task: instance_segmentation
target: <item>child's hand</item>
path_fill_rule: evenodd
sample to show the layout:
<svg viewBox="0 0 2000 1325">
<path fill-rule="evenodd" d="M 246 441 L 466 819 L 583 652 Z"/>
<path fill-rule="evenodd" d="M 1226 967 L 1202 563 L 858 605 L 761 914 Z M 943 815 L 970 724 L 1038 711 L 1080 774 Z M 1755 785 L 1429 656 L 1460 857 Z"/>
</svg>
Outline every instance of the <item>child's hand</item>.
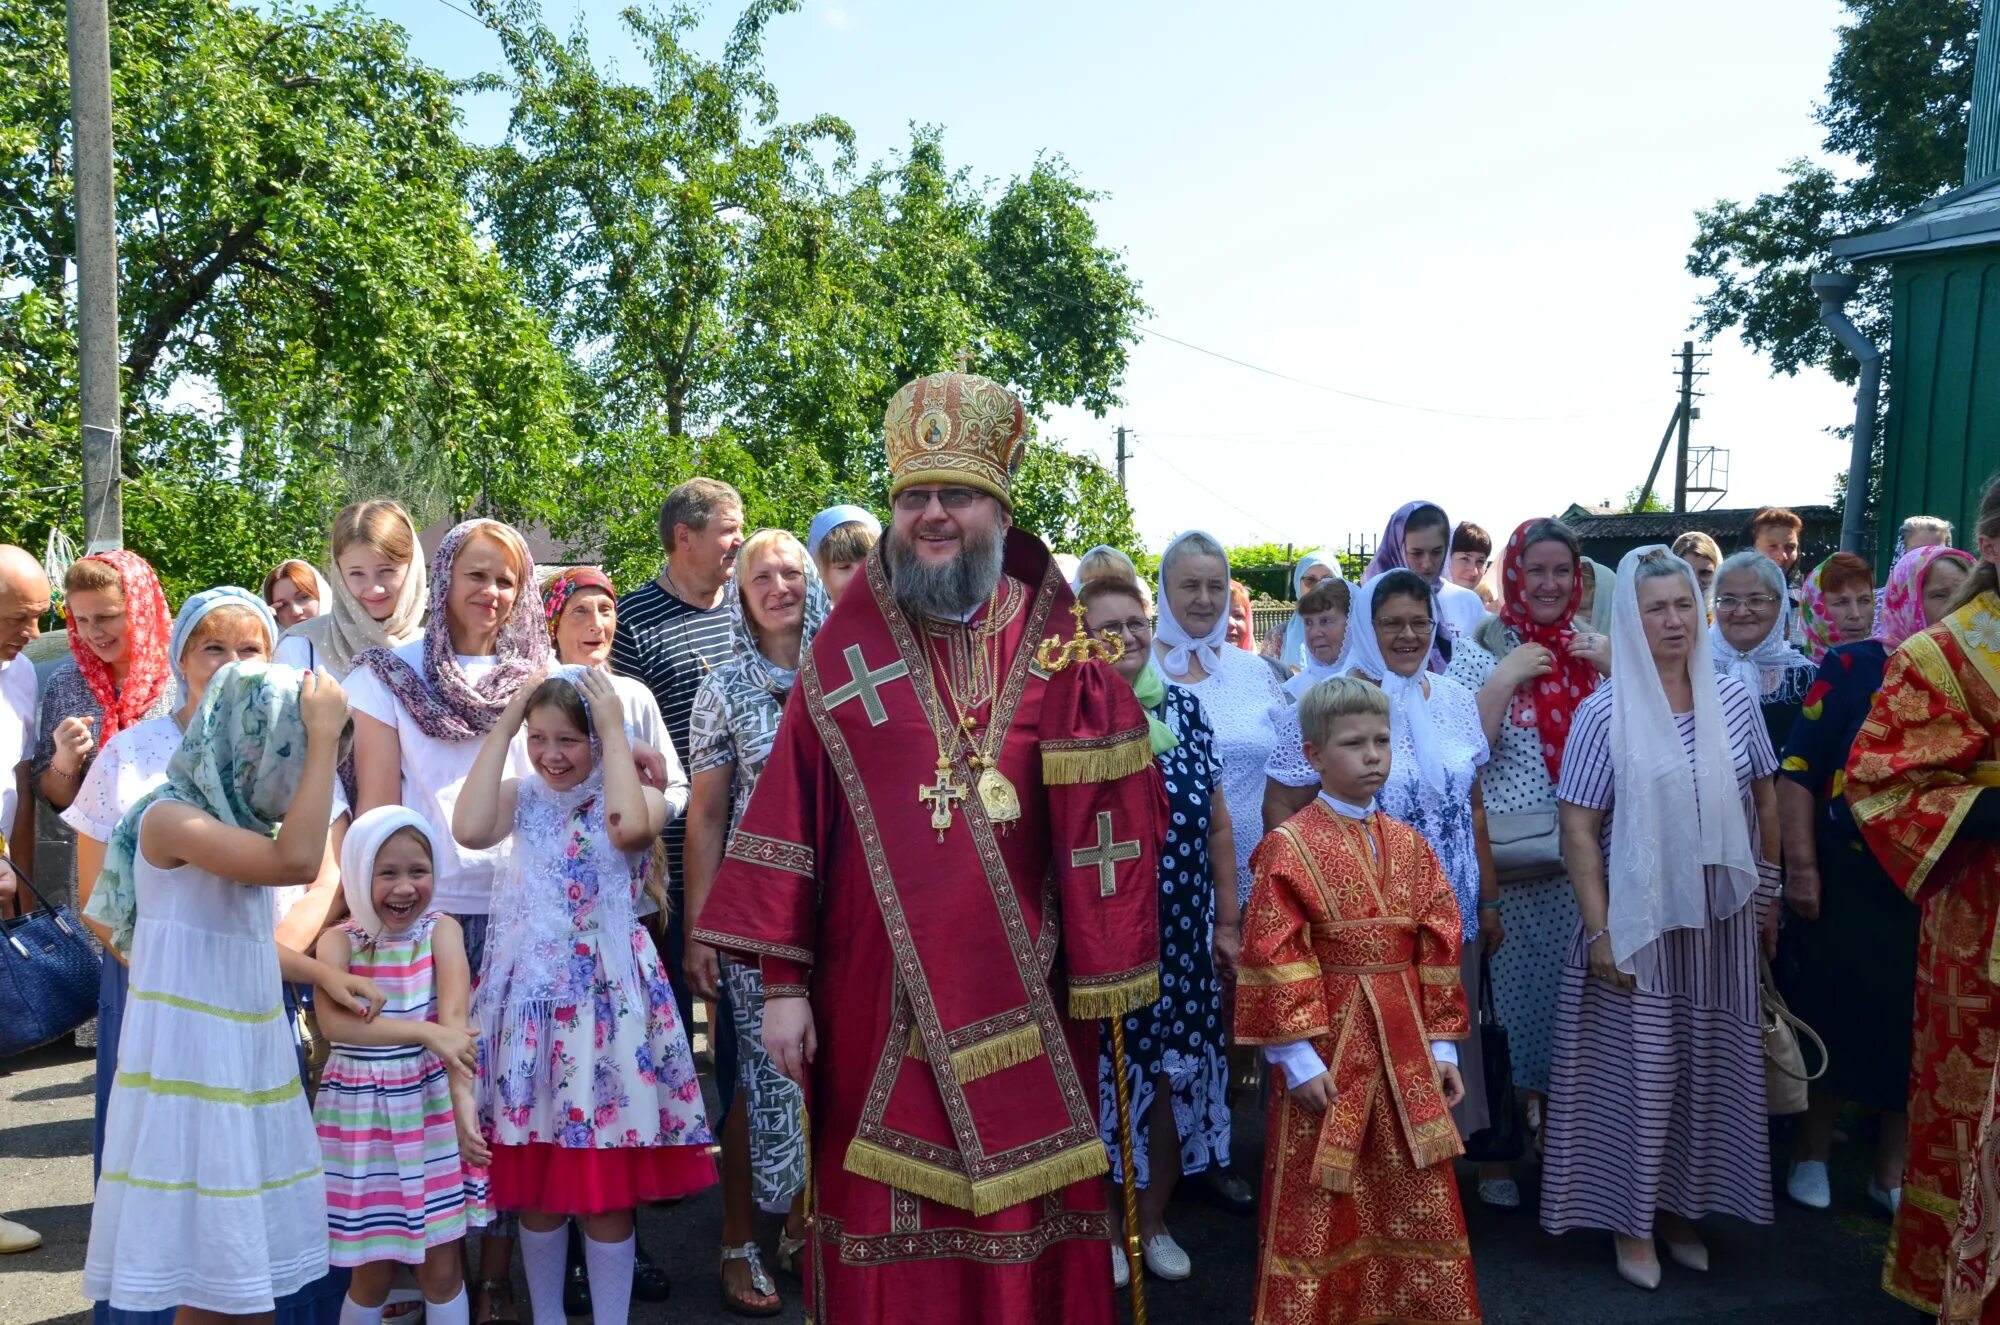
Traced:
<svg viewBox="0 0 2000 1325">
<path fill-rule="evenodd" d="M 1336 1098 L 1336 1094 L 1331 1073 L 1323 1071 L 1319 1075 L 1289 1088 L 1289 1094 L 1294 1103 L 1314 1113 L 1323 1113 L 1332 1106 Z"/>
<path fill-rule="evenodd" d="M 476 1030 L 431 1022 L 428 1029 L 427 1046 L 454 1073 L 467 1079 L 472 1078 L 477 1071 L 478 1045 Z"/>
<path fill-rule="evenodd" d="M 632 754 L 642 786 L 665 792 L 668 784 L 668 766 L 664 754 L 647 742 L 637 741 L 631 743 Z"/>
<path fill-rule="evenodd" d="M 1465 1086 L 1459 1067 L 1454 1064 L 1434 1060 L 1434 1067 L 1444 1102 L 1448 1108 L 1456 1107 L 1465 1097 Z"/>
<path fill-rule="evenodd" d="M 578 687 L 589 709 L 593 724 L 602 738 L 615 732 L 622 735 L 624 728 L 623 705 L 608 674 L 595 668 L 586 668 Z"/>
<path fill-rule="evenodd" d="M 379 986 L 371 979 L 345 972 L 335 971 L 329 980 L 317 985 L 321 992 L 343 1008 L 367 1022 L 372 1022 L 384 1006 L 385 997 Z"/>
<path fill-rule="evenodd" d="M 340 685 L 321 668 L 305 674 L 302 681 L 299 701 L 300 717 L 307 731 L 309 743 L 330 743 L 338 739 L 348 720 L 349 709 L 346 697 Z"/>
<path fill-rule="evenodd" d="M 524 681 L 503 711 L 500 721 L 517 730 L 524 721 L 528 699 L 548 676 L 550 669 L 545 667 L 538 670 Z"/>
<path fill-rule="evenodd" d="M 491 1153 L 479 1127 L 475 1106 L 469 1092 L 460 1092 L 454 1100 L 454 1116 L 462 1163 L 470 1166 L 482 1168 L 490 1164 Z"/>
<path fill-rule="evenodd" d="M 1214 927 L 1212 938 L 1212 959 L 1218 980 L 1227 985 L 1235 980 L 1241 948 L 1241 923 L 1228 923 L 1217 921 Z"/>
</svg>

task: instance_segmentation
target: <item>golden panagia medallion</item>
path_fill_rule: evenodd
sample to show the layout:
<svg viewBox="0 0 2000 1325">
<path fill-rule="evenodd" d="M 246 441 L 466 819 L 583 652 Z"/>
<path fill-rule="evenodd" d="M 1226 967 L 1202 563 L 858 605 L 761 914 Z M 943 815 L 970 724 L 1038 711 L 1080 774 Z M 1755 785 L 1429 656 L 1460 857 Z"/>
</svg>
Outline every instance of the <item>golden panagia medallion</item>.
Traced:
<svg viewBox="0 0 2000 1325">
<path fill-rule="evenodd" d="M 979 774 L 976 787 L 980 800 L 989 820 L 995 824 L 1010 823 L 1021 818 L 1020 800 L 1015 786 L 994 765 L 988 764 Z"/>
</svg>

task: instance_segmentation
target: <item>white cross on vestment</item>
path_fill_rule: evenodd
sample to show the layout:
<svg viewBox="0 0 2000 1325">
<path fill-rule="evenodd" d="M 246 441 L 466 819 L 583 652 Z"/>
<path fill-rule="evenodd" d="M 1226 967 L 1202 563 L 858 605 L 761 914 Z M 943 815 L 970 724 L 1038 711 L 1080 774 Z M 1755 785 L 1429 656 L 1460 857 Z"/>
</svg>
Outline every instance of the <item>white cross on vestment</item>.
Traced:
<svg viewBox="0 0 2000 1325">
<path fill-rule="evenodd" d="M 848 645 L 842 655 L 849 667 L 851 680 L 836 689 L 825 693 L 824 702 L 829 711 L 856 697 L 860 698 L 871 726 L 879 726 L 887 721 L 887 713 L 877 688 L 888 681 L 907 676 L 909 668 L 906 662 L 900 658 L 879 668 L 870 670 L 865 662 L 860 645 Z"/>
</svg>

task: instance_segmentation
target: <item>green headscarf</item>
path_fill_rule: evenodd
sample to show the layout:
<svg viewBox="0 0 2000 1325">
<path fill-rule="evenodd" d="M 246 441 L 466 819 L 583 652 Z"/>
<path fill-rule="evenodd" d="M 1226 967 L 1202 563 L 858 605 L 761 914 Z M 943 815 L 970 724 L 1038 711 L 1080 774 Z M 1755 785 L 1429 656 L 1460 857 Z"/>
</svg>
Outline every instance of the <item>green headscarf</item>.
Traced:
<svg viewBox="0 0 2000 1325">
<path fill-rule="evenodd" d="M 225 664 L 211 680 L 168 767 L 166 783 L 148 792 L 125 813 L 112 835 L 85 915 L 109 928 L 116 950 L 129 953 L 136 917 L 135 863 L 139 848 L 139 827 L 143 812 L 158 800 L 175 800 L 194 805 L 225 824 L 271 836 L 292 801 L 303 773 L 307 737 L 298 706 L 303 673 L 294 667 L 255 662 Z"/>
<path fill-rule="evenodd" d="M 1144 668 L 1133 684 L 1135 695 L 1146 710 L 1151 750 L 1156 757 L 1175 748 L 1179 740 L 1173 730 L 1153 712 L 1162 706 L 1165 700 L 1167 684 L 1150 655 Z"/>
</svg>

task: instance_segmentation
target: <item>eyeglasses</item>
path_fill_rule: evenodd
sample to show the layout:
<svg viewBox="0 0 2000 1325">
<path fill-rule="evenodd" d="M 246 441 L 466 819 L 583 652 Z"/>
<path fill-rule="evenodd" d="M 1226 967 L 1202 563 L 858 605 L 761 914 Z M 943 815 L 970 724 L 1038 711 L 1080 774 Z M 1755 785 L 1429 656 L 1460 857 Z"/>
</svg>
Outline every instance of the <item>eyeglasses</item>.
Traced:
<svg viewBox="0 0 2000 1325">
<path fill-rule="evenodd" d="M 1434 621 L 1426 616 L 1403 620 L 1376 620 L 1374 624 L 1377 630 L 1388 633 L 1392 637 L 1397 637 L 1405 634 L 1423 636 L 1430 634 L 1434 626 Z"/>
<path fill-rule="evenodd" d="M 1151 631 L 1151 625 L 1144 617 L 1138 617 L 1121 620 L 1108 621 L 1095 628 L 1098 632 L 1108 631 L 1115 632 L 1127 638 L 1139 638 Z"/>
<path fill-rule="evenodd" d="M 1779 600 L 1777 596 L 1767 593 L 1744 596 L 1724 595 L 1715 599 L 1715 606 L 1718 611 L 1727 613 L 1745 609 L 1761 612 L 1775 605 Z"/>
<path fill-rule="evenodd" d="M 892 501 L 898 510 L 908 513 L 919 513 L 927 509 L 934 498 L 946 511 L 964 511 L 985 494 L 974 489 L 953 487 L 940 489 L 912 488 L 898 493 Z"/>
</svg>

